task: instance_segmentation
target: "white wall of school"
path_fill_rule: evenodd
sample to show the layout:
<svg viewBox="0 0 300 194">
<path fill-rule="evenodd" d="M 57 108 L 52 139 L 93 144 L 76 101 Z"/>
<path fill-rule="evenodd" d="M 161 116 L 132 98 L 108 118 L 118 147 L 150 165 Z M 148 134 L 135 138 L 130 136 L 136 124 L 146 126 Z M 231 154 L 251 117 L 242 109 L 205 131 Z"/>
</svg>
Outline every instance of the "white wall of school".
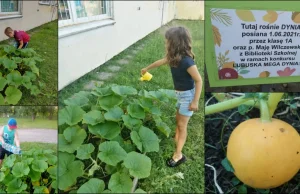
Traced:
<svg viewBox="0 0 300 194">
<path fill-rule="evenodd" d="M 10 27 L 14 29 L 26 31 L 41 25 L 49 22 L 53 19 L 57 19 L 57 13 L 56 9 L 53 15 L 53 11 L 54 7 L 52 6 L 46 5 L 42 5 L 37 1 L 29 1 L 25 0 L 27 1 L 22 1 L 22 17 L 16 18 L 9 18 L 11 19 L 4 18 L 0 18 L 0 41 L 4 40 L 8 38 L 4 33 L 4 31 L 6 27 Z"/>
<path fill-rule="evenodd" d="M 177 1 L 176 4 L 176 13 L 175 18 L 178 19 L 197 20 L 204 20 L 204 1 L 199 1 Z"/>
<path fill-rule="evenodd" d="M 160 1 L 113 1 L 114 19 L 115 23 L 112 25 L 102 27 L 65 37 L 59 38 L 59 90 L 107 61 L 133 44 L 147 35 L 173 19 L 175 14 L 175 6 L 173 1 L 166 2 Z"/>
</svg>

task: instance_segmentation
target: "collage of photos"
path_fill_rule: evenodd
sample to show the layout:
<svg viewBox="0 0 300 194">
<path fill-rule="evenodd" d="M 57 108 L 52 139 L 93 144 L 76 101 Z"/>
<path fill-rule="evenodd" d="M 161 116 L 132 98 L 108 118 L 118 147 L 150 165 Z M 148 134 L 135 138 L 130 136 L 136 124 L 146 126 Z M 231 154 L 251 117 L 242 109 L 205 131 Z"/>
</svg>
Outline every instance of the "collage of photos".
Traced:
<svg viewBox="0 0 300 194">
<path fill-rule="evenodd" d="M 300 1 L 206 1 L 202 0 L 177 1 L 54 0 L 0 0 L 0 193 L 45 193 L 49 194 L 64 193 L 142 193 L 275 194 L 298 194 L 300 190 Z"/>
</svg>

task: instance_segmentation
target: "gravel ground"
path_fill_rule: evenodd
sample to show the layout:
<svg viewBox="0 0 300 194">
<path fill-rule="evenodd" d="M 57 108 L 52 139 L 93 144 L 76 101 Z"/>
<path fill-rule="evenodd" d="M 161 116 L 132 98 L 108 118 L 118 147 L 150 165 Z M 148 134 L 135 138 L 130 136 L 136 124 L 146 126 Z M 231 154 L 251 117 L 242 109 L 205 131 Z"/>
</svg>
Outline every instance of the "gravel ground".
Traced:
<svg viewBox="0 0 300 194">
<path fill-rule="evenodd" d="M 52 143 L 57 143 L 58 135 L 58 134 L 57 130 L 41 129 L 20 129 L 18 130 L 20 141 L 21 142 L 35 142 Z"/>
</svg>

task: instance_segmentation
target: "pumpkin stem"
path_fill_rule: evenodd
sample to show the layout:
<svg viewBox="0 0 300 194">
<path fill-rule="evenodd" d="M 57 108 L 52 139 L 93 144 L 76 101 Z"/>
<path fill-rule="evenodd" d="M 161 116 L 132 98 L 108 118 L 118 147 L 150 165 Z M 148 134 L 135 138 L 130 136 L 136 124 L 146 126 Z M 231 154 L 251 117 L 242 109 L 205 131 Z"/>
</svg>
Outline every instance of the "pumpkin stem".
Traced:
<svg viewBox="0 0 300 194">
<path fill-rule="evenodd" d="M 246 98 L 243 96 L 240 97 L 224 101 L 213 105 L 208 105 L 210 106 L 205 107 L 205 115 L 213 114 L 216 113 L 231 109 L 235 108 L 247 101 L 251 100 L 250 98 Z"/>
<path fill-rule="evenodd" d="M 277 107 L 277 106 L 281 99 L 284 94 L 285 93 L 270 93 L 268 100 L 268 104 L 270 117 L 272 117 Z"/>
<path fill-rule="evenodd" d="M 269 109 L 267 101 L 264 99 L 260 99 L 260 114 L 261 114 L 260 116 L 261 120 L 263 123 L 270 122 L 271 122 L 271 118 Z"/>
</svg>

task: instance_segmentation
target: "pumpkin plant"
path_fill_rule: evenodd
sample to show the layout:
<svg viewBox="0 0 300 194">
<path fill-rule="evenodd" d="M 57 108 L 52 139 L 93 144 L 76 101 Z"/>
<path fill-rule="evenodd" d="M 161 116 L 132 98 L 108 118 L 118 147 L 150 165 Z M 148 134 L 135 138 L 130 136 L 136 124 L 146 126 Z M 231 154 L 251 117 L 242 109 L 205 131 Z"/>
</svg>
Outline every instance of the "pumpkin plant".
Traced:
<svg viewBox="0 0 300 194">
<path fill-rule="evenodd" d="M 53 154 L 53 150 L 30 149 L 32 150 L 22 152 L 22 155 L 11 155 L 3 160 L 2 166 L 0 170 L 0 193 L 57 193 L 57 156 Z"/>
<path fill-rule="evenodd" d="M 42 62 L 44 60 L 31 48 L 21 49 L 17 49 L 13 46 L 10 45 L 0 46 L 0 105 L 14 105 L 18 103 L 22 97 L 22 92 L 23 88 L 30 90 L 31 95 L 35 96 L 41 93 L 40 89 L 44 84 L 36 79 L 39 75 L 39 68 L 37 67 L 38 63 Z"/>
<path fill-rule="evenodd" d="M 175 103 L 175 93 L 170 90 L 166 90 L 150 91 L 142 90 L 138 92 L 135 88 L 128 86 L 113 85 L 105 87 L 97 87 L 91 92 L 82 91 L 74 95 L 70 98 L 64 101 L 66 106 L 59 111 L 59 165 L 58 173 L 59 181 L 58 186 L 59 190 L 66 192 L 70 191 L 80 193 L 103 193 L 101 192 L 123 193 L 136 192 L 140 193 L 145 191 L 136 188 L 139 179 L 147 178 L 150 174 L 152 162 L 147 154 L 151 152 L 159 152 L 160 137 L 169 136 L 170 130 L 167 124 L 168 118 L 163 114 L 161 110 L 166 108 L 170 109 L 170 104 Z"/>
<path fill-rule="evenodd" d="M 226 99 L 224 94 L 213 94 L 221 102 L 212 105 L 206 106 L 205 111 L 206 115 L 212 114 L 239 107 L 239 111 L 245 113 L 252 107 L 259 108 L 260 112 L 260 118 L 251 118 L 239 124 L 230 135 L 227 147 L 227 157 L 224 162 L 228 162 L 231 169 L 239 180 L 251 187 L 259 189 L 268 189 L 277 187 L 289 181 L 296 175 L 300 168 L 300 135 L 292 125 L 283 121 L 272 117 L 280 100 L 282 99 L 283 93 L 252 93 L 231 99 Z"/>
</svg>

